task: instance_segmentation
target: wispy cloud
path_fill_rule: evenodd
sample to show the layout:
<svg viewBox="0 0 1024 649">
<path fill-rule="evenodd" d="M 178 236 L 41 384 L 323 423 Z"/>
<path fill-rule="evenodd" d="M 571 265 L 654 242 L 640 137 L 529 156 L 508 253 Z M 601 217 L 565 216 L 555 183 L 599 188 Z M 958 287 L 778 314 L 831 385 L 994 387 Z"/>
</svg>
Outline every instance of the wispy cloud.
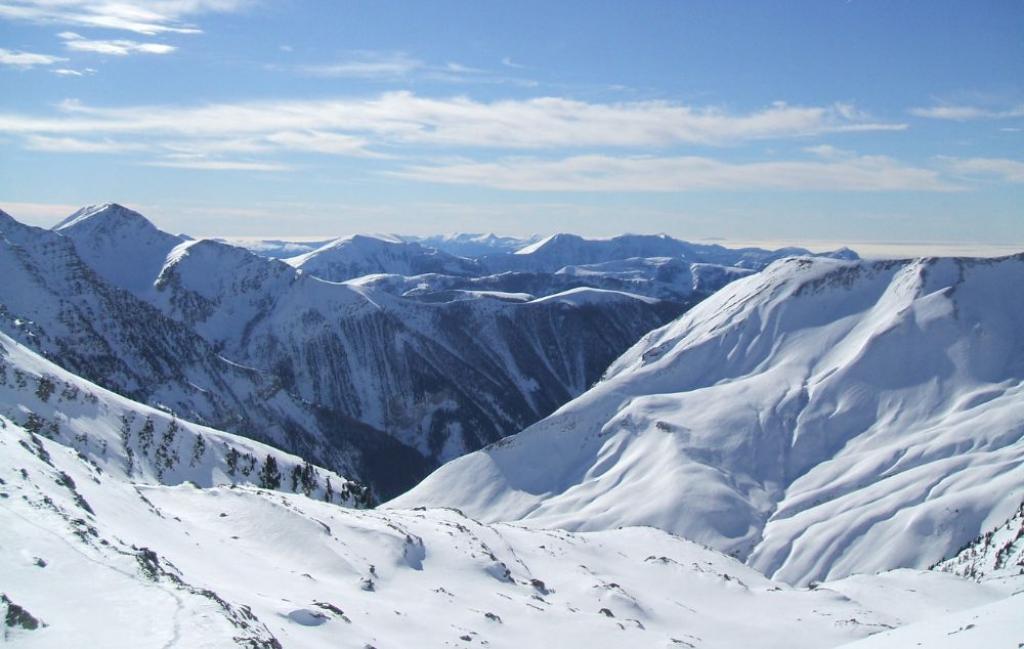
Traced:
<svg viewBox="0 0 1024 649">
<path fill-rule="evenodd" d="M 1024 162 L 1017 160 L 1001 158 L 961 158 L 943 157 L 939 159 L 948 169 L 954 173 L 969 176 L 985 176 L 1012 183 L 1024 183 Z"/>
<path fill-rule="evenodd" d="M 301 65 L 293 68 L 301 73 L 312 76 L 331 77 L 364 78 L 392 78 L 406 76 L 414 71 L 425 67 L 425 63 L 402 52 L 354 52 L 349 57 L 333 62 L 321 64 Z"/>
<path fill-rule="evenodd" d="M 66 58 L 50 55 L 26 52 L 17 52 L 0 48 L 0 65 L 10 66 L 27 69 L 37 66 L 49 66 L 67 60 Z"/>
<path fill-rule="evenodd" d="M 69 68 L 59 68 L 53 70 L 54 73 L 61 76 L 78 77 L 94 74 L 96 70 L 92 68 L 75 69 Z"/>
<path fill-rule="evenodd" d="M 161 159 L 148 161 L 143 164 L 148 166 L 211 171 L 250 171 L 265 172 L 286 171 L 292 168 L 289 165 L 255 161 L 213 159 L 186 156 L 178 157 L 168 157 Z"/>
<path fill-rule="evenodd" d="M 467 147 L 507 149 L 538 149 L 612 147 L 617 148 L 665 148 L 683 144 L 726 145 L 755 140 L 803 137 L 825 133 L 900 130 L 906 125 L 875 121 L 845 104 L 809 107 L 778 103 L 753 112 L 735 113 L 714 107 L 695 107 L 668 102 L 590 103 L 557 97 L 481 102 L 466 97 L 426 98 L 407 92 L 395 92 L 364 99 L 335 99 L 225 103 L 196 106 L 141 106 L 110 108 L 93 107 L 75 102 L 64 102 L 60 115 L 44 117 L 0 112 L 0 132 L 45 134 L 116 135 L 127 137 L 169 137 L 219 139 L 296 131 L 360 137 L 377 146 L 429 145 L 436 147 Z"/>
<path fill-rule="evenodd" d="M 987 120 L 1024 117 L 1024 104 L 1019 105 L 1004 109 L 996 110 L 976 106 L 944 104 L 930 107 L 917 107 L 909 109 L 909 113 L 916 116 L 933 119 L 960 121 Z"/>
<path fill-rule="evenodd" d="M 502 65 L 511 68 L 518 69 L 522 69 L 527 66 L 514 62 L 510 57 L 504 57 L 501 61 Z"/>
<path fill-rule="evenodd" d="M 51 137 L 39 135 L 30 135 L 25 138 L 25 147 L 31 150 L 62 153 L 123 153 L 133 151 L 146 150 L 145 145 L 107 140 L 86 140 L 70 137 Z"/>
<path fill-rule="evenodd" d="M 433 165 L 414 165 L 393 173 L 403 178 L 445 184 L 471 185 L 517 191 L 604 192 L 676 192 L 700 190 L 757 190 L 898 191 L 954 191 L 962 188 L 946 181 L 936 171 L 907 165 L 884 156 L 860 156 L 834 161 L 778 161 L 747 163 L 732 163 L 705 157 L 686 156 L 672 157 L 615 157 L 603 155 L 573 156 L 555 161 L 518 158 L 489 162 L 475 162 Z"/>
<path fill-rule="evenodd" d="M 58 36 L 65 40 L 65 46 L 70 50 L 97 53 L 118 56 L 125 56 L 136 53 L 151 54 L 168 54 L 178 49 L 174 46 L 160 43 L 147 43 L 124 39 L 108 40 L 98 40 L 90 39 L 73 32 L 62 32 Z"/>
<path fill-rule="evenodd" d="M 200 33 L 200 28 L 186 22 L 187 17 L 212 12 L 231 12 L 239 10 L 251 4 L 251 0 L 134 0 L 130 2 L 110 0 L 5 0 L 0 3 L 0 19 L 25 21 L 40 24 L 63 24 L 126 31 L 150 36 L 162 33 L 178 33 L 189 34 Z"/>
<path fill-rule="evenodd" d="M 267 65 L 268 69 L 294 72 L 305 76 L 343 78 L 352 78 L 390 82 L 398 80 L 419 80 L 435 82 L 461 84 L 475 83 L 480 84 L 505 84 L 534 87 L 538 84 L 532 80 L 519 78 L 451 61 L 443 63 L 430 63 L 401 51 L 362 51 L 351 52 L 337 60 L 320 63 L 287 65 L 275 64 Z"/>
</svg>

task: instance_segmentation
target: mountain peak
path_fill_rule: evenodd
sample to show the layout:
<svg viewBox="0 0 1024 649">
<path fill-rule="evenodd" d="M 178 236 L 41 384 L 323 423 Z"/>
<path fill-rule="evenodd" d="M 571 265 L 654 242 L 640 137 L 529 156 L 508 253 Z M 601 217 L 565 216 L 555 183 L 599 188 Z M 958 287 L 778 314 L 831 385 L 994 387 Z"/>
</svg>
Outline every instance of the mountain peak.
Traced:
<svg viewBox="0 0 1024 649">
<path fill-rule="evenodd" d="M 158 228 L 141 214 L 117 203 L 103 203 L 83 207 L 66 218 L 52 228 L 56 231 L 63 231 L 82 228 L 87 224 L 90 229 L 99 227 L 105 229 L 116 227 L 122 227 L 126 224 L 131 224 L 155 230 Z"/>
</svg>

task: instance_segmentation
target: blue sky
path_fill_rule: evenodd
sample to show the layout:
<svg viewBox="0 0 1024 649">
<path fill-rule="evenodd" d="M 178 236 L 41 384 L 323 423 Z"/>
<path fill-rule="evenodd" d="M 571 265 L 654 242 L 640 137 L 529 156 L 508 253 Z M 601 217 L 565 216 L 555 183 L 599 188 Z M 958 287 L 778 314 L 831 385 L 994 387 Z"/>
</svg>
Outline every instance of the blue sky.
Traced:
<svg viewBox="0 0 1024 649">
<path fill-rule="evenodd" d="M 166 229 L 199 235 L 313 237 L 364 231 L 414 232 L 483 231 L 517 234 L 569 231 L 601 236 L 625 232 L 666 232 L 683 238 L 737 241 L 965 244 L 1024 247 L 1024 2 L 880 2 L 363 2 L 276 0 L 150 0 L 142 2 L 90 2 L 83 0 L 0 0 L 0 206 L 24 221 L 48 225 L 78 205 L 115 200 L 138 208 Z"/>
</svg>

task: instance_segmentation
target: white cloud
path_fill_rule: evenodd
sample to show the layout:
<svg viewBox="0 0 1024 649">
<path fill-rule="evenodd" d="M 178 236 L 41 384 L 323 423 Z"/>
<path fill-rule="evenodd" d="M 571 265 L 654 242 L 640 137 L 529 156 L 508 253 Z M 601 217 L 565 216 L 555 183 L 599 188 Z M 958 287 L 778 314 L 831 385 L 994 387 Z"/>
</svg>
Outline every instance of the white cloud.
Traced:
<svg viewBox="0 0 1024 649">
<path fill-rule="evenodd" d="M 523 65 L 515 62 L 509 57 L 504 57 L 501 61 L 502 65 L 510 68 L 521 69 L 527 67 Z"/>
<path fill-rule="evenodd" d="M 1016 183 L 1024 183 L 1024 161 L 1001 158 L 959 158 L 943 157 L 939 159 L 954 173 L 970 176 L 983 176 L 994 177 L 1005 182 Z"/>
<path fill-rule="evenodd" d="M 106 140 L 86 140 L 69 137 L 50 137 L 38 135 L 30 135 L 25 140 L 25 145 L 28 149 L 40 151 L 66 153 L 121 153 L 146 149 L 144 145 Z"/>
<path fill-rule="evenodd" d="M 825 159 L 835 159 L 849 157 L 855 155 L 853 152 L 835 147 L 831 145 L 823 144 L 806 147 L 804 147 L 804 151 Z"/>
<path fill-rule="evenodd" d="M 219 139 L 247 136 L 263 136 L 284 131 L 305 131 L 359 137 L 377 146 L 414 146 L 536 149 L 612 147 L 619 148 L 664 148 L 686 144 L 725 145 L 754 140 L 788 138 L 851 131 L 904 129 L 905 125 L 873 121 L 842 106 L 801 107 L 782 104 L 747 113 L 732 113 L 716 107 L 693 107 L 669 102 L 591 103 L 557 97 L 481 102 L 464 97 L 426 98 L 407 92 L 393 92 L 366 99 L 333 99 L 226 103 L 195 106 L 144 106 L 101 108 L 65 101 L 62 115 L 47 117 L 0 113 L 0 132 L 48 134 L 119 134 L 126 137 L 167 137 Z"/>
<path fill-rule="evenodd" d="M 966 105 L 941 105 L 929 107 L 920 107 L 912 108 L 908 111 L 915 116 L 934 119 L 957 121 L 967 121 L 989 119 L 1002 119 L 1024 117 L 1024 104 L 1001 110 L 996 110 Z"/>
<path fill-rule="evenodd" d="M 118 56 L 125 56 L 136 53 L 155 54 L 167 54 L 175 51 L 177 47 L 159 43 L 146 43 L 123 39 L 109 40 L 98 40 L 88 39 L 74 32 L 63 32 L 57 35 L 65 40 L 65 45 L 69 50 L 97 53 Z"/>
<path fill-rule="evenodd" d="M 127 31 L 150 36 L 162 33 L 176 33 L 193 34 L 202 31 L 193 25 L 183 22 L 187 17 L 204 13 L 238 11 L 251 4 L 251 0 L 133 0 L 129 2 L 114 0 L 2 0 L 0 4 L 0 19 L 25 21 L 40 24 L 64 24 Z"/>
<path fill-rule="evenodd" d="M 676 192 L 700 190 L 740 190 L 921 191 L 954 191 L 961 188 L 944 180 L 933 170 L 905 165 L 888 157 L 862 156 L 835 161 L 779 161 L 744 163 L 732 163 L 704 157 L 687 156 L 671 157 L 614 157 L 602 155 L 587 155 L 555 160 L 514 158 L 493 162 L 473 162 L 432 165 L 413 165 L 392 174 L 405 178 L 443 184 L 471 185 L 519 191 L 618 192 Z"/>
<path fill-rule="evenodd" d="M 92 68 L 75 69 L 67 68 L 60 68 L 52 70 L 54 73 L 61 76 L 68 76 L 79 77 L 93 74 L 97 71 Z"/>
<path fill-rule="evenodd" d="M 66 58 L 43 54 L 24 52 L 16 52 L 0 48 L 0 65 L 4 65 L 22 68 L 29 68 L 37 66 L 46 66 L 67 60 Z"/>
<path fill-rule="evenodd" d="M 335 62 L 324 64 L 298 66 L 295 69 L 304 74 L 313 76 L 359 78 L 402 77 L 418 69 L 425 67 L 424 63 L 401 52 L 356 52 L 349 58 Z"/>
</svg>

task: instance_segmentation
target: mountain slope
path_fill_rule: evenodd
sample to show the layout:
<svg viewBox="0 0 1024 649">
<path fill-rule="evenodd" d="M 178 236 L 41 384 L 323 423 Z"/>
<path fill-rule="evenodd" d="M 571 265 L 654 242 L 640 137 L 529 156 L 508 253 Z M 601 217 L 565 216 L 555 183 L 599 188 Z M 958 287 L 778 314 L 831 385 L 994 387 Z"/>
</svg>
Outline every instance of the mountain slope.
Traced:
<svg viewBox="0 0 1024 649">
<path fill-rule="evenodd" d="M 74 244 L 79 257 L 107 282 L 122 286 L 134 294 L 141 294 L 151 289 L 152 281 L 158 274 L 169 251 L 186 239 L 161 231 L 139 213 L 114 203 L 83 207 L 55 226 L 52 230 L 68 237 Z"/>
<path fill-rule="evenodd" d="M 310 252 L 287 259 L 286 262 L 294 267 L 326 280 L 338 282 L 371 274 L 386 273 L 405 275 L 418 275 L 429 273 L 462 276 L 478 273 L 478 266 L 474 261 L 422 246 L 418 243 L 360 235 L 355 235 L 338 239 Z"/>
<path fill-rule="evenodd" d="M 777 262 L 762 273 L 734 282 L 671 324 L 651 333 L 614 363 L 601 383 L 521 434 L 446 465 L 393 505 L 455 505 L 484 520 L 515 520 L 570 529 L 603 529 L 632 524 L 652 524 L 735 554 L 765 573 L 795 583 L 902 566 L 928 566 L 1007 517 L 1024 495 L 1024 255 L 995 260 L 939 259 L 873 263 L 797 258 Z"/>
<path fill-rule="evenodd" d="M 192 483 L 169 484 L 125 475 L 114 461 L 102 465 L 101 440 L 111 439 L 102 422 L 82 423 L 81 454 L 62 436 L 51 440 L 35 435 L 0 414 L 0 546 L 18 550 L 0 553 L 0 637 L 18 647 L 77 646 L 85 636 L 94 647 L 127 648 L 180 646 L 261 649 L 338 647 L 549 646 L 832 647 L 901 625 L 929 622 L 955 611 L 1007 601 L 1008 591 L 941 573 L 903 571 L 824 584 L 815 589 L 799 589 L 771 581 L 724 555 L 648 527 L 584 534 L 532 530 L 506 525 L 488 526 L 448 510 L 388 512 L 348 509 L 303 495 L 242 485 L 207 487 Z M 207 450 L 211 457 L 230 436 L 222 435 Z M 99 403 L 122 407 L 97 390 Z M 73 414 L 81 404 L 64 402 Z"/>
<path fill-rule="evenodd" d="M 157 289 L 130 272 L 111 272 L 112 279 L 125 284 L 121 289 L 108 283 L 78 256 L 77 247 L 70 236 L 24 225 L 0 211 L 0 320 L 0 330 L 62 367 L 133 400 L 167 409 L 186 419 L 285 448 L 359 479 L 372 481 L 379 495 L 395 494 L 412 476 L 422 475 L 424 464 L 418 453 L 369 426 L 323 406 L 305 401 L 285 388 L 278 377 L 228 359 L 207 340 L 124 289 L 134 286 L 143 297 L 159 294 Z M 88 218 L 69 221 L 61 230 L 75 232 L 117 258 L 130 258 L 133 238 L 118 235 L 118 227 L 153 234 L 147 226 L 123 211 L 106 209 L 90 211 Z M 168 237 L 157 236 L 148 239 L 173 243 Z M 273 262 L 292 273 L 285 263 Z"/>
<path fill-rule="evenodd" d="M 46 463 L 44 437 L 65 453 L 72 452 L 96 476 L 143 485 L 190 483 L 198 487 L 245 484 L 296 491 L 337 504 L 365 507 L 369 504 L 365 487 L 326 470 L 315 467 L 300 458 L 252 440 L 181 420 L 166 412 L 130 400 L 73 375 L 0 333 L 0 420 L 18 430 L 21 447 Z M 76 503 L 80 509 L 90 510 L 82 501 Z M 73 494 L 74 485 L 62 484 Z"/>
</svg>

